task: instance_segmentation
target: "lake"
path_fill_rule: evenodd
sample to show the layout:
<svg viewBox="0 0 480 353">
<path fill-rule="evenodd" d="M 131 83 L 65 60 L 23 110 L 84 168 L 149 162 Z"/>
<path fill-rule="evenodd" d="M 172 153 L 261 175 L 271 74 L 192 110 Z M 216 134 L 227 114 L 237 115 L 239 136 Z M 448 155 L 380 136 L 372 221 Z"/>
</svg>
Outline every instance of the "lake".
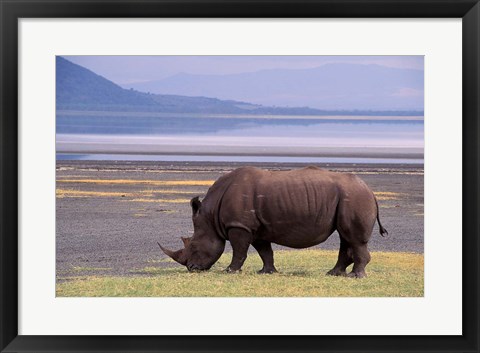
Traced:
<svg viewBox="0 0 480 353">
<path fill-rule="evenodd" d="M 233 161 L 262 162 L 343 163 L 423 163 L 424 123 L 422 117 L 323 117 L 221 116 L 191 116 L 187 115 L 175 116 L 141 113 L 87 112 L 57 113 L 57 159 L 126 160 L 182 161 Z"/>
</svg>

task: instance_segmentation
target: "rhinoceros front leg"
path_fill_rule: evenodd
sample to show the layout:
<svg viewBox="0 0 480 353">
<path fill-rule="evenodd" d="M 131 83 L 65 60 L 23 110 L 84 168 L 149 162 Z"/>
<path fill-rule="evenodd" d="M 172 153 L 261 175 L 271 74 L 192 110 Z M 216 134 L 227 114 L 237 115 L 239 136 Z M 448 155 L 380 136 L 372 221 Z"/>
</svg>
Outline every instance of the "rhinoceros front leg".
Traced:
<svg viewBox="0 0 480 353">
<path fill-rule="evenodd" d="M 240 271 L 243 264 L 247 257 L 247 252 L 249 247 L 252 242 L 252 234 L 243 229 L 235 228 L 231 228 L 228 232 L 228 237 L 232 247 L 233 251 L 233 257 L 230 265 L 226 269 L 227 272 L 235 272 Z"/>
<path fill-rule="evenodd" d="M 263 262 L 263 268 L 257 273 L 262 274 L 270 274 L 278 271 L 276 269 L 274 266 L 273 249 L 272 251 L 271 243 L 263 240 L 255 240 L 252 244 L 259 254 Z"/>
</svg>

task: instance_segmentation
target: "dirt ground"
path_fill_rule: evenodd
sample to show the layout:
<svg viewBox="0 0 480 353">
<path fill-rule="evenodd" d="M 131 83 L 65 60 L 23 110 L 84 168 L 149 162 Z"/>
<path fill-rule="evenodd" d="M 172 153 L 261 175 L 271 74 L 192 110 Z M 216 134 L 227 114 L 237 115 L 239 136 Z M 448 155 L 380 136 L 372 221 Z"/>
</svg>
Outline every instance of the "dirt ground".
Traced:
<svg viewBox="0 0 480 353">
<path fill-rule="evenodd" d="M 56 230 L 56 257 L 57 281 L 61 282 L 67 278 L 86 275 L 110 275 L 131 276 L 140 275 L 139 270 L 148 266 L 177 266 L 168 262 L 157 262 L 166 256 L 158 249 L 157 241 L 173 249 L 182 247 L 180 236 L 190 236 L 193 230 L 189 200 L 196 195 L 204 196 L 211 182 L 242 164 L 234 163 L 110 162 L 57 161 Z M 377 224 L 369 245 L 370 251 L 395 251 L 423 253 L 424 219 L 423 191 L 424 187 L 423 166 L 409 165 L 336 165 L 318 165 L 326 169 L 355 173 L 365 181 L 378 196 L 382 223 L 389 233 L 384 239 L 379 235 Z M 304 166 L 291 164 L 264 163 L 256 166 L 271 169 L 286 169 L 299 168 Z M 338 249 L 339 241 L 336 231 L 326 242 L 317 247 L 324 249 Z M 227 242 L 226 251 L 232 251 Z"/>
</svg>

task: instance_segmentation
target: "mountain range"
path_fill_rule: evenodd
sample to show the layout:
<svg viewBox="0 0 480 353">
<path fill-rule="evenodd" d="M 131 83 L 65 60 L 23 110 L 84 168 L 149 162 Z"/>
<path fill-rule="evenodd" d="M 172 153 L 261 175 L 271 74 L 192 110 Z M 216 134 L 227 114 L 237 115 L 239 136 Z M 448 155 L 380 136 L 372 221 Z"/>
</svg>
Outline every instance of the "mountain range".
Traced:
<svg viewBox="0 0 480 353">
<path fill-rule="evenodd" d="M 374 106 L 358 104 L 357 108 L 348 108 L 335 103 L 341 101 L 340 92 L 357 97 L 361 101 L 360 87 L 346 87 L 347 76 L 351 74 L 352 67 L 333 67 L 327 71 L 323 65 L 321 70 L 269 70 L 253 73 L 222 76 L 179 74 L 163 80 L 140 83 L 124 88 L 81 66 L 57 56 L 56 61 L 56 110 L 157 112 L 170 113 L 277 115 L 423 115 L 423 88 L 423 79 L 415 81 L 408 77 L 408 70 L 390 69 L 375 65 L 352 65 L 367 67 L 362 79 L 365 95 L 371 96 L 377 94 L 377 100 L 382 101 Z M 317 99 L 317 108 L 302 106 L 285 107 L 292 98 L 299 95 L 305 97 L 305 103 L 310 99 Z M 407 98 L 419 104 L 400 105 L 400 101 Z M 262 103 L 267 95 L 270 91 L 270 105 Z M 318 81 L 323 82 L 310 89 L 304 87 Z M 389 105 L 388 93 L 396 103 Z M 399 107 L 412 107 L 407 109 L 394 109 L 397 103 Z M 416 83 L 404 88 L 406 81 Z M 383 80 L 377 79 L 381 72 L 384 76 Z M 383 94 L 380 82 L 384 82 Z M 339 77 L 338 70 L 344 72 Z M 330 94 L 330 99 L 325 98 Z M 218 98 L 204 97 L 211 96 Z"/>
<path fill-rule="evenodd" d="M 198 75 L 182 73 L 160 80 L 128 84 L 125 88 L 133 88 L 145 92 L 191 96 L 196 96 L 200 95 L 222 99 L 235 99 L 268 106 L 307 106 L 315 109 L 330 110 L 423 110 L 423 95 L 424 79 L 422 70 L 388 67 L 377 65 L 369 65 L 342 63 L 335 63 L 307 69 L 275 69 L 246 73 L 223 75 Z"/>
</svg>

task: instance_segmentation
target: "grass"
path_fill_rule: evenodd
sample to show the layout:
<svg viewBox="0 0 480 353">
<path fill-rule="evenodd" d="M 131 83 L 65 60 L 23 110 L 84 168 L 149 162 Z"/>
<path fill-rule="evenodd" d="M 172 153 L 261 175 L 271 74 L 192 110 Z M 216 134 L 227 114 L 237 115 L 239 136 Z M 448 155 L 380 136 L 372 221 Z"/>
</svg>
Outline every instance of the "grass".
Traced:
<svg viewBox="0 0 480 353">
<path fill-rule="evenodd" d="M 372 252 L 372 260 L 367 269 L 368 277 L 363 279 L 354 279 L 324 275 L 336 262 L 337 252 L 322 250 L 275 251 L 276 268 L 281 272 L 271 275 L 260 275 L 255 272 L 261 268 L 261 260 L 255 253 L 250 254 L 241 273 L 229 274 L 223 271 L 230 261 L 231 253 L 224 254 L 209 272 L 190 273 L 182 266 L 161 266 L 165 261 L 149 261 L 149 266 L 132 272 L 132 276 L 126 277 L 91 275 L 80 277 L 69 277 L 66 281 L 57 284 L 56 295 L 62 297 L 186 297 L 422 297 L 424 292 L 423 254 L 388 252 Z"/>
<path fill-rule="evenodd" d="M 60 183 L 79 183 L 102 184 L 123 184 L 127 185 L 131 184 L 140 185 L 168 186 L 211 186 L 216 180 L 163 180 L 165 181 L 157 180 L 145 180 L 141 179 L 137 180 L 131 179 L 58 179 L 57 182 Z"/>
<path fill-rule="evenodd" d="M 138 191 L 139 192 L 115 192 L 93 191 L 87 191 L 68 189 L 56 189 L 56 198 L 75 197 L 137 197 L 135 196 L 151 197 L 157 194 L 183 194 L 192 195 L 201 194 L 203 191 L 194 191 L 172 190 L 154 189 Z"/>
<path fill-rule="evenodd" d="M 135 198 L 137 199 L 132 199 L 127 201 L 134 202 L 140 202 L 159 203 L 186 203 L 190 202 L 190 199 L 153 199 L 139 198 Z"/>
<path fill-rule="evenodd" d="M 147 199 L 144 197 L 151 197 L 157 194 L 189 194 L 191 195 L 201 193 L 196 191 L 174 190 L 159 190 L 151 189 L 138 192 L 114 192 L 92 191 L 86 191 L 66 189 L 57 188 L 56 191 L 56 198 L 75 197 L 137 197 L 129 201 L 140 202 L 179 203 L 188 203 L 191 199 L 181 198 L 171 200 L 165 199 Z M 152 186 L 156 186 L 160 185 L 167 186 L 208 186 L 212 185 L 214 181 L 210 180 L 187 180 L 183 181 L 173 180 L 166 181 L 144 180 L 135 180 L 117 179 L 113 180 L 93 179 L 72 179 L 68 180 L 57 180 L 57 182 L 68 183 L 85 183 L 108 184 L 146 184 Z M 402 196 L 402 194 L 393 192 L 373 192 L 379 201 L 395 200 Z"/>
<path fill-rule="evenodd" d="M 72 190 L 60 189 L 56 189 L 56 197 L 58 198 L 71 197 L 123 197 L 135 195 L 133 193 L 117 192 L 110 192 L 88 191 Z"/>
<path fill-rule="evenodd" d="M 404 194 L 393 192 L 374 192 L 374 194 L 379 201 L 391 200 L 395 200 Z"/>
<path fill-rule="evenodd" d="M 59 183 L 75 183 L 98 184 L 106 184 L 129 185 L 133 184 L 138 185 L 161 186 L 211 186 L 216 180 L 162 180 L 164 181 L 156 180 L 113 179 L 60 179 L 56 181 Z M 398 198 L 402 194 L 393 192 L 374 192 L 378 200 L 393 200 Z M 192 193 L 187 191 L 182 192 L 185 193 Z M 92 196 L 94 195 L 92 192 Z M 58 191 L 57 194 L 58 197 Z"/>
</svg>

